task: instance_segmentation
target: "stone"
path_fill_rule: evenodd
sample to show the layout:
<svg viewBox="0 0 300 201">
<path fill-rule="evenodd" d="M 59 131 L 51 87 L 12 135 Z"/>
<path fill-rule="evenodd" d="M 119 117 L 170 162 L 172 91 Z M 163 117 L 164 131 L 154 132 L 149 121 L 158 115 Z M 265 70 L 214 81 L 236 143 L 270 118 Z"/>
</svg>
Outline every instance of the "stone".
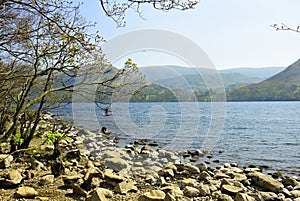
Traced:
<svg viewBox="0 0 300 201">
<path fill-rule="evenodd" d="M 272 178 L 267 176 L 262 173 L 258 172 L 252 172 L 248 174 L 248 175 L 256 185 L 263 189 L 267 191 L 270 191 L 276 193 L 280 191 L 284 186 L 282 183 Z"/>
<path fill-rule="evenodd" d="M 183 170 L 187 170 L 189 173 L 190 174 L 199 174 L 200 172 L 199 168 L 189 163 L 185 163 L 184 165 L 183 163 Z"/>
<path fill-rule="evenodd" d="M 101 188 L 97 188 L 95 189 L 88 194 L 86 201 L 108 201 L 105 196 L 105 195 L 102 190 Z"/>
<path fill-rule="evenodd" d="M 179 186 L 182 188 L 187 187 L 185 186 L 189 186 L 196 187 L 198 184 L 197 180 L 192 178 L 185 178 L 187 179 L 183 179 L 183 180 L 179 182 Z"/>
<path fill-rule="evenodd" d="M 183 196 L 184 193 L 181 190 L 176 184 L 168 184 L 168 185 L 162 188 L 161 189 L 161 190 L 175 198 Z"/>
<path fill-rule="evenodd" d="M 292 197 L 296 198 L 300 197 L 300 190 L 294 190 L 290 191 Z"/>
<path fill-rule="evenodd" d="M 210 185 L 209 188 L 210 191 L 213 192 L 218 190 L 218 188 L 214 185 Z"/>
<path fill-rule="evenodd" d="M 113 157 L 115 158 L 107 158 L 104 163 L 108 168 L 112 169 L 117 172 L 122 171 L 120 170 L 126 169 L 130 166 L 129 165 L 128 161 L 127 161 L 123 159 L 118 157 Z"/>
<path fill-rule="evenodd" d="M 254 198 L 250 196 L 245 193 L 237 193 L 235 197 L 235 201 L 255 201 L 255 198 Z"/>
<path fill-rule="evenodd" d="M 40 171 L 43 170 L 47 170 L 47 169 L 42 162 L 41 162 L 37 160 L 33 160 L 31 163 L 31 168 L 34 170 Z"/>
<path fill-rule="evenodd" d="M 41 186 L 51 184 L 54 182 L 54 175 L 46 175 L 42 177 L 39 183 L 39 185 L 43 185 Z"/>
<path fill-rule="evenodd" d="M 217 179 L 230 178 L 230 176 L 224 173 L 220 172 L 218 172 L 215 176 L 216 180 Z"/>
<path fill-rule="evenodd" d="M 171 169 L 166 168 L 168 169 L 163 169 L 159 171 L 158 170 L 158 174 L 161 176 L 168 177 L 174 177 L 174 171 Z"/>
<path fill-rule="evenodd" d="M 156 151 L 152 148 L 148 146 L 144 146 L 141 148 L 141 152 L 139 153 L 144 154 L 150 154 L 155 152 Z"/>
<path fill-rule="evenodd" d="M 95 168 L 93 164 L 90 160 L 89 162 L 90 162 L 89 164 L 91 165 L 87 165 L 88 167 L 88 168 L 83 179 L 86 181 L 90 181 L 94 178 L 99 178 L 103 179 L 104 177 L 104 175 L 102 171 L 100 171 L 100 169 L 96 167 Z"/>
<path fill-rule="evenodd" d="M 242 188 L 230 185 L 222 185 L 221 191 L 224 193 L 231 195 L 236 195 L 237 193 L 242 191 L 243 190 Z"/>
<path fill-rule="evenodd" d="M 18 170 L 9 170 L 6 174 L 4 178 L 5 179 L 0 179 L 0 187 L 8 188 L 13 187 L 14 187 L 20 184 L 23 178 L 21 174 Z"/>
<path fill-rule="evenodd" d="M 293 186 L 293 187 L 298 185 L 299 184 L 296 179 L 292 178 L 288 178 L 290 177 L 286 178 L 283 178 L 282 180 L 282 184 L 283 182 L 284 186 Z"/>
<path fill-rule="evenodd" d="M 164 201 L 177 201 L 177 199 L 173 196 L 168 193 L 167 193 L 164 199 Z"/>
<path fill-rule="evenodd" d="M 23 187 L 19 187 L 15 193 L 14 196 L 17 198 L 33 198 L 37 196 L 38 194 L 38 193 L 34 188 L 25 186 Z"/>
<path fill-rule="evenodd" d="M 239 173 L 233 173 L 234 179 L 235 180 L 239 181 L 243 181 L 247 180 L 247 176 L 245 174 Z"/>
<path fill-rule="evenodd" d="M 109 169 L 106 169 L 104 172 L 104 179 L 106 183 L 113 186 L 117 186 L 117 184 L 122 182 L 125 181 L 125 178 L 119 175 L 113 173 L 113 170 Z"/>
<path fill-rule="evenodd" d="M 200 193 L 198 189 L 193 187 L 187 186 L 186 186 L 183 191 L 184 195 L 191 198 L 199 196 Z"/>
<path fill-rule="evenodd" d="M 197 167 L 201 170 L 199 171 L 207 171 L 207 165 L 204 163 L 200 163 L 195 166 Z"/>
<path fill-rule="evenodd" d="M 12 155 L 4 154 L 0 154 L 0 169 L 5 169 L 11 166 L 11 162 L 13 161 L 13 157 Z"/>
<path fill-rule="evenodd" d="M 136 186 L 134 185 L 137 183 L 130 181 L 124 181 L 122 182 L 117 184 L 114 190 L 116 192 L 120 194 L 126 195 L 129 192 L 137 192 L 138 190 Z"/>
<path fill-rule="evenodd" d="M 85 197 L 89 196 L 88 195 L 88 193 L 82 188 L 77 184 L 74 184 L 73 186 L 72 184 L 73 194 L 79 195 Z"/>
<path fill-rule="evenodd" d="M 200 196 L 203 196 L 210 195 L 210 187 L 208 185 L 204 184 L 200 184 L 198 187 Z"/>
<path fill-rule="evenodd" d="M 65 186 L 70 187 L 72 187 L 72 185 L 78 182 L 82 177 L 83 176 L 78 174 L 76 175 L 71 175 L 65 176 L 62 178 Z"/>
<path fill-rule="evenodd" d="M 226 194 L 220 194 L 218 198 L 218 201 L 234 201 L 231 196 L 230 196 Z"/>
<path fill-rule="evenodd" d="M 264 201 L 267 201 L 278 200 L 278 198 L 277 194 L 276 194 L 272 192 L 260 192 L 260 194 Z"/>
<path fill-rule="evenodd" d="M 261 169 L 259 168 L 254 168 L 256 167 L 252 168 L 246 168 L 245 167 L 244 172 L 248 173 L 253 172 L 261 172 Z"/>
<path fill-rule="evenodd" d="M 166 196 L 166 195 L 163 191 L 159 190 L 152 190 L 149 192 L 147 192 L 140 196 L 138 201 L 164 201 L 164 200 Z"/>
<path fill-rule="evenodd" d="M 106 198 L 112 198 L 113 196 L 113 192 L 111 190 L 104 188 L 95 188 L 101 191 L 104 195 Z"/>
<path fill-rule="evenodd" d="M 209 173 L 205 171 L 201 172 L 199 175 L 199 179 L 202 180 L 206 180 L 211 178 L 209 177 L 211 177 Z"/>
</svg>

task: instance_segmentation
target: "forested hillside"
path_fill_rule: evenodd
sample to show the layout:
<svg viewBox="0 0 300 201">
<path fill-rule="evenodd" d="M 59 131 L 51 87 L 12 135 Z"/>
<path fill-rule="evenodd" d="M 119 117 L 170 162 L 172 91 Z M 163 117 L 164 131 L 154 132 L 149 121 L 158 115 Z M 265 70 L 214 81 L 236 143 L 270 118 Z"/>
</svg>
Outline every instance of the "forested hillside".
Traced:
<svg viewBox="0 0 300 201">
<path fill-rule="evenodd" d="M 291 65 L 281 72 L 262 82 L 248 86 L 233 90 L 227 94 L 227 100 L 232 101 L 275 101 L 300 100 L 300 59 Z"/>
</svg>

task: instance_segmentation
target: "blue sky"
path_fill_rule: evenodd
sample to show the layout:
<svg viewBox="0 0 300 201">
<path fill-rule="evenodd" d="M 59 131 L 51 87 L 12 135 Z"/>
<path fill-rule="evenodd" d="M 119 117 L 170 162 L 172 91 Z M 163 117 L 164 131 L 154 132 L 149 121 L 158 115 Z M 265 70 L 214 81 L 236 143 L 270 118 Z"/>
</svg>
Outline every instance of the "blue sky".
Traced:
<svg viewBox="0 0 300 201">
<path fill-rule="evenodd" d="M 141 9 L 146 20 L 141 19 L 133 10 L 128 12 L 126 18 L 127 24 L 125 28 L 117 28 L 115 23 L 109 18 L 105 16 L 99 4 L 98 0 L 87 0 L 81 7 L 81 14 L 89 21 L 93 21 L 97 22 L 97 29 L 103 37 L 107 40 L 127 32 L 143 29 L 161 29 L 171 31 L 183 35 L 198 44 L 206 53 L 218 69 L 241 67 L 266 67 L 277 66 L 284 67 L 291 64 L 300 58 L 300 33 L 285 31 L 275 31 L 270 25 L 276 23 L 284 23 L 292 27 L 300 25 L 300 0 L 202 0 L 195 9 L 187 11 L 173 11 L 165 12 L 154 10 L 148 5 L 141 6 Z M 148 55 L 141 52 L 128 56 L 141 66 L 150 65 L 159 65 L 172 64 L 185 65 L 172 56 L 157 52 L 148 53 Z"/>
</svg>

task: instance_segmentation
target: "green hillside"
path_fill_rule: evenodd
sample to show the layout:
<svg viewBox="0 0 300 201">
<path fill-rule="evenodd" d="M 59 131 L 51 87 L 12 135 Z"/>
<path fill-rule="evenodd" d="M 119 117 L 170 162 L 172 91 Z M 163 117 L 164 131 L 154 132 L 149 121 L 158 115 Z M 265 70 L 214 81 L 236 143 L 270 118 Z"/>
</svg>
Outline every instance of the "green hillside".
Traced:
<svg viewBox="0 0 300 201">
<path fill-rule="evenodd" d="M 206 85 L 200 75 L 185 75 L 181 76 L 178 76 L 178 77 L 160 80 L 156 80 L 155 83 L 161 84 L 161 85 L 169 87 L 173 89 L 192 89 L 198 91 L 204 91 L 208 90 Z M 251 84 L 260 82 L 262 80 L 258 78 L 255 78 L 247 77 L 238 73 L 220 73 L 220 75 L 223 81 L 224 87 L 227 90 L 231 90 L 240 87 L 246 86 Z M 207 82 L 210 82 L 210 84 L 213 84 L 214 80 L 214 75 L 210 74 L 206 74 L 205 77 Z"/>
<path fill-rule="evenodd" d="M 259 83 L 237 89 L 234 90 L 228 93 L 227 100 L 232 101 L 279 101 L 296 100 L 300 100 L 300 59 L 294 63 L 281 72 Z"/>
</svg>

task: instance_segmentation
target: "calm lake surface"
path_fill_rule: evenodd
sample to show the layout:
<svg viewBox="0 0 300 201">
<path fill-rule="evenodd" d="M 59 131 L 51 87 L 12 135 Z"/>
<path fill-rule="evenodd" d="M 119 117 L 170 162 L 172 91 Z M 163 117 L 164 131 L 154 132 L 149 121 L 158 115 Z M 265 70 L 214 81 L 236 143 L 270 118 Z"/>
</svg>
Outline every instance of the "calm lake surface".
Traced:
<svg viewBox="0 0 300 201">
<path fill-rule="evenodd" d="M 163 148 L 180 150 L 181 149 L 209 149 L 214 155 L 214 159 L 218 159 L 221 163 L 226 162 L 237 162 L 240 166 L 255 165 L 263 165 L 267 166 L 272 170 L 291 171 L 298 174 L 300 173 L 300 102 L 245 102 L 205 103 L 117 103 L 112 105 L 113 116 L 103 116 L 103 111 L 99 110 L 94 104 L 89 104 L 81 103 L 69 105 L 64 108 L 52 112 L 59 114 L 67 114 L 66 118 L 73 119 L 75 125 L 79 126 L 92 130 L 97 130 L 103 126 L 108 127 L 111 131 L 113 136 L 120 135 L 123 139 L 120 143 L 122 145 L 136 139 L 149 139 L 161 143 Z M 225 153 L 219 154 L 219 150 L 224 150 Z"/>
</svg>

